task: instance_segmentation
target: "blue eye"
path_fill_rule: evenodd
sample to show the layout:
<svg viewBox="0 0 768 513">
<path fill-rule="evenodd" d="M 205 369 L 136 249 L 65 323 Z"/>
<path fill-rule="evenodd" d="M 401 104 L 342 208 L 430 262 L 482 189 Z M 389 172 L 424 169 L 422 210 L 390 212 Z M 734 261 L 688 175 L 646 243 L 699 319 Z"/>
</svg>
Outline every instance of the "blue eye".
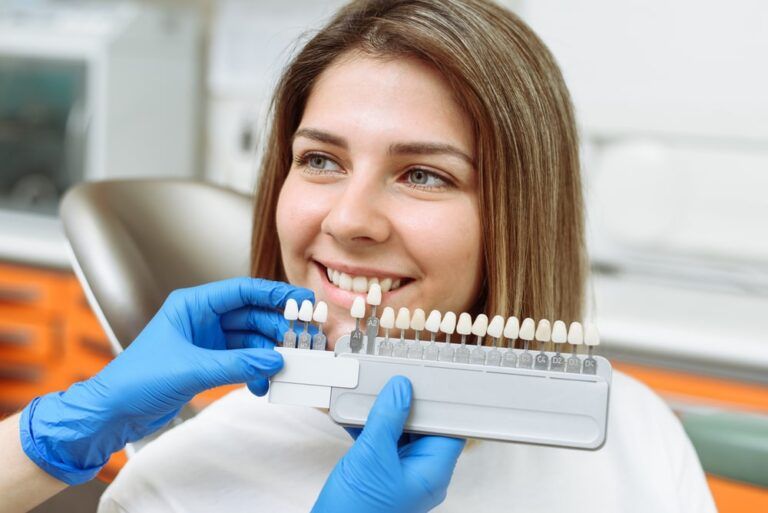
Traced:
<svg viewBox="0 0 768 513">
<path fill-rule="evenodd" d="M 423 189 L 439 189 L 444 188 L 450 185 L 450 183 L 436 173 L 424 169 L 416 168 L 406 172 L 407 185 L 413 187 Z"/>
<path fill-rule="evenodd" d="M 341 167 L 332 159 L 321 154 L 313 153 L 309 153 L 295 158 L 296 164 L 310 173 L 333 173 L 341 171 Z"/>
</svg>

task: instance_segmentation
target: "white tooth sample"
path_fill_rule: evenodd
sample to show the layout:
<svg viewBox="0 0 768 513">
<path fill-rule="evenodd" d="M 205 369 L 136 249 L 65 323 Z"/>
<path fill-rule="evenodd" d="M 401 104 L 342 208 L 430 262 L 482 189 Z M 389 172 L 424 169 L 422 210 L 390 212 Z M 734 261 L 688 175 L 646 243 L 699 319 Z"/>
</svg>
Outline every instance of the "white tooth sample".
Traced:
<svg viewBox="0 0 768 513">
<path fill-rule="evenodd" d="M 367 304 L 377 306 L 381 304 L 382 296 L 382 291 L 380 285 L 377 283 L 372 283 L 368 291 L 367 298 L 366 300 Z"/>
<path fill-rule="evenodd" d="M 416 331 L 420 331 L 424 330 L 426 320 L 425 319 L 425 314 L 424 310 L 420 308 L 416 308 L 413 312 L 411 317 L 410 324 L 410 328 Z"/>
<path fill-rule="evenodd" d="M 358 319 L 362 319 L 365 315 L 365 303 L 362 297 L 356 297 L 353 302 L 350 312 L 352 317 Z"/>
<path fill-rule="evenodd" d="M 328 311 L 327 304 L 323 301 L 318 301 L 316 305 L 312 316 L 312 320 L 318 323 L 325 323 L 327 320 Z"/>
<path fill-rule="evenodd" d="M 392 283 L 390 290 L 392 290 L 396 289 L 400 286 L 401 282 L 400 278 L 399 279 L 393 280 Z"/>
<path fill-rule="evenodd" d="M 391 278 L 385 278 L 380 281 L 380 286 L 383 293 L 387 292 L 391 290 L 392 282 Z"/>
<path fill-rule="evenodd" d="M 298 319 L 304 322 L 310 322 L 312 319 L 313 306 L 312 302 L 308 300 L 303 300 L 298 313 Z"/>
<path fill-rule="evenodd" d="M 577 345 L 583 344 L 583 331 L 581 323 L 577 322 L 572 322 L 569 328 L 567 340 L 570 344 Z"/>
<path fill-rule="evenodd" d="M 470 314 L 463 312 L 459 315 L 458 322 L 456 328 L 457 333 L 461 335 L 467 335 L 471 334 L 472 330 L 472 322 Z"/>
<path fill-rule="evenodd" d="M 395 327 L 401 330 L 405 330 L 409 329 L 410 325 L 410 313 L 407 307 L 401 307 L 398 311 L 397 316 L 395 322 Z"/>
<path fill-rule="evenodd" d="M 599 333 L 595 324 L 587 323 L 584 327 L 584 343 L 588 346 L 596 346 L 600 344 L 600 340 Z"/>
<path fill-rule="evenodd" d="M 486 334 L 488 326 L 488 317 L 484 314 L 479 314 L 475 320 L 472 326 L 471 331 L 472 334 L 479 337 L 484 337 Z"/>
<path fill-rule="evenodd" d="M 552 329 L 552 334 L 551 338 L 553 343 L 559 344 L 567 342 L 567 329 L 565 324 L 562 320 L 558 320 L 554 322 Z"/>
<path fill-rule="evenodd" d="M 384 329 L 390 329 L 394 328 L 395 320 L 395 313 L 393 308 L 388 306 L 384 308 L 383 312 L 380 319 L 380 327 Z"/>
<path fill-rule="evenodd" d="M 352 291 L 360 293 L 367 292 L 368 285 L 368 281 L 366 277 L 357 276 L 352 279 Z"/>
<path fill-rule="evenodd" d="M 505 338 L 514 340 L 518 338 L 520 329 L 519 321 L 516 316 L 512 316 L 508 318 L 504 328 L 503 334 Z"/>
<path fill-rule="evenodd" d="M 535 329 L 535 321 L 531 318 L 525 318 L 522 323 L 520 327 L 519 334 L 519 339 L 530 341 L 534 339 Z"/>
<path fill-rule="evenodd" d="M 294 321 L 298 319 L 299 309 L 296 300 L 289 298 L 286 303 L 284 314 L 284 318 L 290 321 Z"/>
<path fill-rule="evenodd" d="M 446 312 L 440 324 L 440 331 L 447 334 L 453 334 L 455 330 L 457 318 L 456 320 L 456 313 L 448 311 L 450 312 Z"/>
<path fill-rule="evenodd" d="M 489 324 L 487 330 L 487 334 L 492 337 L 497 339 L 501 337 L 504 327 L 504 319 L 501 315 L 497 315 L 492 318 Z"/>
<path fill-rule="evenodd" d="M 432 333 L 436 333 L 440 330 L 441 320 L 441 313 L 437 310 L 432 310 L 427 318 L 424 326 L 426 330 Z"/>
<path fill-rule="evenodd" d="M 551 326 L 550 321 L 544 319 L 540 320 L 535 333 L 535 337 L 538 342 L 549 342 L 551 339 Z"/>
</svg>

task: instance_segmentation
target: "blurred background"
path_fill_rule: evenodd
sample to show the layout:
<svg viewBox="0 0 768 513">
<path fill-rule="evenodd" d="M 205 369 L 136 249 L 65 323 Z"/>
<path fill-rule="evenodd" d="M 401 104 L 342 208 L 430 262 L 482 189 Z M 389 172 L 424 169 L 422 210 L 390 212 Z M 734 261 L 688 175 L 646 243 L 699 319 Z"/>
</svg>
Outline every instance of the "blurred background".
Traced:
<svg viewBox="0 0 768 513">
<path fill-rule="evenodd" d="M 755 0 L 735 0 L 724 4 L 691 0 L 507 0 L 501 2 L 524 18 L 550 47 L 562 67 L 575 102 L 582 137 L 593 282 L 589 305 L 604 338 L 600 349 L 619 368 L 652 386 L 678 413 L 701 458 L 720 512 L 768 511 L 768 333 L 768 166 L 768 4 Z M 78 182 L 118 178 L 177 177 L 208 181 L 248 193 L 253 191 L 269 97 L 279 72 L 293 50 L 343 2 L 306 0 L 82 1 L 0 0 L 0 415 L 12 414 L 34 397 L 94 374 L 113 356 L 110 346 L 70 268 L 69 250 L 57 213 L 62 193 Z M 97 496 L 125 461 L 118 454 L 96 482 L 73 489 L 35 511 L 95 511 Z"/>
</svg>

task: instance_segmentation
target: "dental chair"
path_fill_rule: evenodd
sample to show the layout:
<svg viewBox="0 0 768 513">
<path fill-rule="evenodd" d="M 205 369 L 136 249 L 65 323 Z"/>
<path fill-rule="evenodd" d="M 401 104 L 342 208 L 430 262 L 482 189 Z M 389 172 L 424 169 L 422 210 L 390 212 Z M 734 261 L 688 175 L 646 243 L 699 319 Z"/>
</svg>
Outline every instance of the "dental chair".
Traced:
<svg viewBox="0 0 768 513">
<path fill-rule="evenodd" d="M 251 197 L 217 186 L 198 182 L 171 180 L 136 180 L 83 183 L 71 189 L 62 201 L 61 214 L 65 232 L 70 244 L 72 265 L 116 353 L 127 347 L 149 321 L 172 290 L 236 276 L 249 275 L 250 237 L 253 207 Z M 698 453 L 706 471 L 736 481 L 768 488 L 768 417 L 720 411 L 679 411 L 682 422 Z M 185 419 L 196 412 L 187 407 L 180 416 Z"/>
<path fill-rule="evenodd" d="M 60 214 L 70 249 L 70 259 L 76 275 L 116 354 L 128 347 L 158 310 L 170 292 L 176 289 L 249 274 L 250 236 L 253 211 L 252 197 L 231 190 L 199 182 L 179 180 L 121 180 L 84 183 L 71 188 L 62 200 Z M 173 425 L 194 415 L 194 408 L 186 406 Z M 141 447 L 147 440 L 128 449 L 129 454 Z"/>
</svg>

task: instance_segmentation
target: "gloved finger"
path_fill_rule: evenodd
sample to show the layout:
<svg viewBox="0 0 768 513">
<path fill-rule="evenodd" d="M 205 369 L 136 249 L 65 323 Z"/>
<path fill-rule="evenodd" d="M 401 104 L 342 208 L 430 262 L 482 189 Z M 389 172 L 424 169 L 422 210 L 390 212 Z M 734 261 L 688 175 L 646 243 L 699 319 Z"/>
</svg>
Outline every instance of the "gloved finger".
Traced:
<svg viewBox="0 0 768 513">
<path fill-rule="evenodd" d="M 314 302 L 314 293 L 310 290 L 298 287 L 285 283 L 256 278 L 240 277 L 216 282 L 187 290 L 206 296 L 207 302 L 216 314 L 220 315 L 235 309 L 248 305 L 258 306 L 264 308 L 283 309 L 288 298 L 293 298 L 300 304 L 303 300 L 308 299 Z"/>
<path fill-rule="evenodd" d="M 457 461 L 465 445 L 464 439 L 435 436 L 423 436 L 414 442 L 400 449 L 399 453 L 404 470 L 419 476 L 422 481 L 431 491 L 435 492 L 446 489 L 450 480 Z"/>
<path fill-rule="evenodd" d="M 229 312 L 220 317 L 220 325 L 223 331 L 247 331 L 256 332 L 269 339 L 275 341 L 281 340 L 284 332 L 288 329 L 288 322 L 283 318 L 282 314 L 276 311 L 246 306 Z"/>
<path fill-rule="evenodd" d="M 255 380 L 247 382 L 247 388 L 255 395 L 259 397 L 263 396 L 268 392 L 269 386 L 269 381 L 265 378 L 260 378 Z"/>
<path fill-rule="evenodd" d="M 279 341 L 283 339 L 283 334 L 289 329 L 289 323 L 284 318 L 282 313 L 272 310 L 256 307 L 246 306 L 227 313 L 221 316 L 220 321 L 221 328 L 225 331 L 255 331 L 275 341 Z M 304 330 L 303 323 L 298 323 L 294 326 L 294 330 L 298 332 Z M 317 333 L 317 328 L 313 326 L 309 326 L 309 332 L 313 334 Z"/>
<path fill-rule="evenodd" d="M 250 331 L 225 331 L 224 333 L 225 341 L 227 349 L 260 348 L 273 349 L 276 342 L 258 333 Z"/>
<path fill-rule="evenodd" d="M 210 388 L 227 384 L 245 383 L 265 378 L 278 372 L 283 367 L 283 359 L 281 354 L 271 349 L 258 349 L 208 350 L 196 348 L 196 351 L 202 352 L 197 360 L 197 364 L 189 370 L 198 380 L 199 385 L 203 387 L 200 391 Z"/>
<path fill-rule="evenodd" d="M 402 434 L 404 425 L 409 415 L 412 398 L 412 386 L 409 380 L 403 376 L 394 376 L 387 383 L 380 392 L 370 412 L 365 426 L 360 437 L 364 437 L 373 445 L 377 445 L 383 442 L 396 446 Z"/>
</svg>

